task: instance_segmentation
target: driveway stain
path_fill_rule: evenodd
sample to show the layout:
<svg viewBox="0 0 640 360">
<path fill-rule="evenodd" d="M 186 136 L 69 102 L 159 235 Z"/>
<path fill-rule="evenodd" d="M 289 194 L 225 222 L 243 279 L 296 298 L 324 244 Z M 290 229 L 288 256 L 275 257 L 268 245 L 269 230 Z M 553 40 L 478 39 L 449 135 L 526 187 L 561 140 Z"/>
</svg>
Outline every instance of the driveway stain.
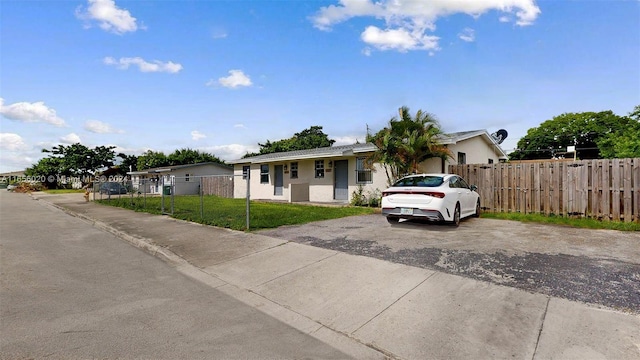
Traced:
<svg viewBox="0 0 640 360">
<path fill-rule="evenodd" d="M 311 236 L 297 236 L 290 239 L 295 242 L 356 255 L 366 256 L 396 263 L 449 273 L 551 296 L 603 306 L 631 313 L 640 314 L 640 265 L 617 260 L 594 258 L 564 254 L 525 253 L 510 255 L 501 252 L 487 253 L 429 247 L 414 249 L 403 249 L 396 251 L 375 241 L 349 239 L 346 235 L 330 239 L 322 239 Z"/>
</svg>

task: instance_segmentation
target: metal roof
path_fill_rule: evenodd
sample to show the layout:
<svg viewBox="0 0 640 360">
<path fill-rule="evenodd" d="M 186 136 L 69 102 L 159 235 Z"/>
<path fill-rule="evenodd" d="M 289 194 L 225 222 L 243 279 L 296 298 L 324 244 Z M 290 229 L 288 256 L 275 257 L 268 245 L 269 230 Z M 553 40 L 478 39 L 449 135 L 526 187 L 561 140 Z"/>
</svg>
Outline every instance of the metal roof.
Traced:
<svg viewBox="0 0 640 360">
<path fill-rule="evenodd" d="M 229 164 L 247 164 L 264 163 L 285 161 L 320 158 L 347 156 L 356 154 L 376 151 L 377 147 L 371 143 L 358 143 L 358 144 L 335 146 L 303 150 L 265 154 L 236 160 L 228 161 Z M 495 146 L 501 158 L 507 158 L 506 154 L 486 130 L 475 130 L 471 131 L 467 131 L 451 133 L 438 136 L 440 143 L 444 145 L 455 144 L 461 141 L 478 136 L 481 136 L 489 145 Z"/>
<path fill-rule="evenodd" d="M 361 153 L 372 152 L 376 150 L 375 145 L 370 143 L 360 143 L 358 144 L 344 145 L 302 150 L 265 154 L 227 162 L 230 164 L 257 163 L 262 163 L 282 161 L 302 159 L 332 157 L 347 156 Z"/>
<path fill-rule="evenodd" d="M 220 167 L 227 169 L 232 169 L 232 167 L 228 165 L 215 162 L 206 162 L 204 163 L 188 164 L 169 166 L 152 168 L 138 171 L 127 172 L 128 175 L 142 175 L 149 174 L 166 173 L 185 168 L 196 167 L 208 165 L 212 165 Z"/>
</svg>

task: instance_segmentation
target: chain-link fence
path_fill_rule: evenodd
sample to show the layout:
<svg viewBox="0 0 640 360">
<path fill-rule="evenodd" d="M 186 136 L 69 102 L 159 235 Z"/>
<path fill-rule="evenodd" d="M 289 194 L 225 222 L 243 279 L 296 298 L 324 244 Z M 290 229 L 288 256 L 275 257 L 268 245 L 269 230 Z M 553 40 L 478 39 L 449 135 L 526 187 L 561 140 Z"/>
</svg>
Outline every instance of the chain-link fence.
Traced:
<svg viewBox="0 0 640 360">
<path fill-rule="evenodd" d="M 150 178 L 133 177 L 132 179 L 118 179 L 122 181 L 103 181 L 95 182 L 93 186 L 93 200 L 109 202 L 111 205 L 158 214 L 170 215 L 176 218 L 222 227 L 248 230 L 250 226 L 250 201 L 248 180 L 239 175 L 187 176 L 180 177 L 164 175 Z M 238 182 L 242 182 L 242 187 L 247 189 L 234 195 L 234 185 Z"/>
</svg>

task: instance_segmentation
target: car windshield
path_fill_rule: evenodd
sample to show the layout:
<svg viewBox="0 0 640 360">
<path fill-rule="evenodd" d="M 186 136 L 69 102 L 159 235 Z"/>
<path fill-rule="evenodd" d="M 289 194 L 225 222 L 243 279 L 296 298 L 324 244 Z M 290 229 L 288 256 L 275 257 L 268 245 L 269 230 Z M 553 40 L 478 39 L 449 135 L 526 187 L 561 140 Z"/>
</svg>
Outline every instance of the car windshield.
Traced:
<svg viewBox="0 0 640 360">
<path fill-rule="evenodd" d="M 409 186 L 418 187 L 437 187 L 443 184 L 443 177 L 439 176 L 412 176 L 401 179 L 394 184 L 393 187 L 405 187 Z"/>
</svg>

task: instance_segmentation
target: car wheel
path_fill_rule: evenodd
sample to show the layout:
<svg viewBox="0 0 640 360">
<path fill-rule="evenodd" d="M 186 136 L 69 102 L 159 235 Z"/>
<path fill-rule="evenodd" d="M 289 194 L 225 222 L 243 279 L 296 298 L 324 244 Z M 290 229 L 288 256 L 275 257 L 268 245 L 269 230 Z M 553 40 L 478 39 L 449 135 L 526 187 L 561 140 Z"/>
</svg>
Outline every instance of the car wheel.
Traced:
<svg viewBox="0 0 640 360">
<path fill-rule="evenodd" d="M 480 202 L 480 201 L 478 200 L 476 204 L 476 207 L 475 212 L 473 216 L 477 218 L 481 217 L 480 216 L 481 211 Z"/>
<path fill-rule="evenodd" d="M 452 219 L 451 225 L 455 227 L 458 227 L 460 223 L 460 207 L 459 203 L 457 203 L 455 208 L 453 216 L 453 221 Z"/>
<path fill-rule="evenodd" d="M 388 222 L 388 223 L 392 224 L 396 224 L 398 223 L 400 219 L 397 217 L 391 216 L 387 216 L 386 218 Z"/>
</svg>

